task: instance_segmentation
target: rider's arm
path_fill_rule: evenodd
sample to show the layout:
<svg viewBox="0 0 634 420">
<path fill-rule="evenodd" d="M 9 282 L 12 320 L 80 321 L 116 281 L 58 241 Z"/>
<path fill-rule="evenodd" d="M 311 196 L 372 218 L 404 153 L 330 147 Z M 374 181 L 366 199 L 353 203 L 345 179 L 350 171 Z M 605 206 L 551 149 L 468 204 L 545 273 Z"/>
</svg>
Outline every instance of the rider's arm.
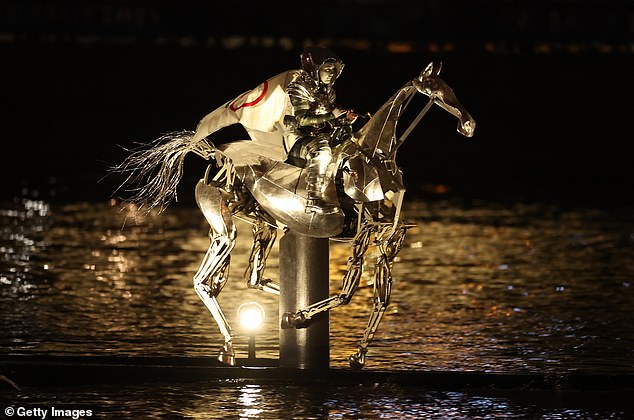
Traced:
<svg viewBox="0 0 634 420">
<path fill-rule="evenodd" d="M 309 101 L 292 95 L 290 98 L 293 106 L 295 118 L 299 126 L 312 126 L 321 124 L 335 119 L 335 114 L 331 111 L 321 112 L 321 110 L 315 109 Z"/>
<path fill-rule="evenodd" d="M 317 114 L 310 112 L 310 110 L 305 111 L 300 111 L 296 112 L 295 118 L 300 126 L 312 126 L 321 124 L 335 119 L 333 112 L 328 112 L 324 114 Z"/>
</svg>

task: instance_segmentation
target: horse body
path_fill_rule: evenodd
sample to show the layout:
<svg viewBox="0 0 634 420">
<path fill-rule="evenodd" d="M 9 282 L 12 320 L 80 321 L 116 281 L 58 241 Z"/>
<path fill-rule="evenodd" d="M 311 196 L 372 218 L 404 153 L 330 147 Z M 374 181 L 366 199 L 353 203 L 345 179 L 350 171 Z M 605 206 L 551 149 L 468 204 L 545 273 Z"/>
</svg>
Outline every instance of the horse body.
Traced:
<svg viewBox="0 0 634 420">
<path fill-rule="evenodd" d="M 378 247 L 379 255 L 375 263 L 374 296 L 373 305 L 366 329 L 356 352 L 348 358 L 352 367 L 364 366 L 367 348 L 374 336 L 390 298 L 392 281 L 391 270 L 394 259 L 400 249 L 407 227 L 399 218 L 405 189 L 395 158 L 397 149 L 432 104 L 436 103 L 459 118 L 458 132 L 471 137 L 476 123 L 458 102 L 450 88 L 438 76 L 439 69 L 430 64 L 419 76 L 395 93 L 359 131 L 333 149 L 333 157 L 330 169 L 334 182 L 327 186 L 325 197 L 328 201 L 340 203 L 337 211 L 329 213 L 306 212 L 306 169 L 262 156 L 250 141 L 233 142 L 217 147 L 207 144 L 208 149 L 199 145 L 167 148 L 176 156 L 192 151 L 206 158 L 215 157 L 216 163 L 210 166 L 196 188 L 196 201 L 210 225 L 210 246 L 194 278 L 194 288 L 211 313 L 226 341 L 218 359 L 230 365 L 235 363 L 231 330 L 216 299 L 226 282 L 231 252 L 235 244 L 236 230 L 232 216 L 238 214 L 252 224 L 254 238 L 249 263 L 245 275 L 248 287 L 279 294 L 279 287 L 263 276 L 266 260 L 275 240 L 278 224 L 298 233 L 314 237 L 348 239 L 351 243 L 352 251 L 343 280 L 341 292 L 293 313 L 284 314 L 281 324 L 282 328 L 302 327 L 316 315 L 350 301 L 359 284 L 363 270 L 365 252 L 371 244 Z M 402 112 L 417 91 L 429 96 L 430 100 L 419 116 L 400 138 L 396 138 L 396 127 Z"/>
<path fill-rule="evenodd" d="M 219 150 L 231 160 L 236 177 L 242 185 L 255 200 L 258 204 L 259 208 L 270 215 L 281 224 L 298 233 L 315 237 L 333 237 L 340 233 L 343 225 L 344 215 L 341 209 L 328 214 L 306 213 L 306 170 L 302 168 L 262 156 L 251 156 L 247 162 L 241 162 L 247 152 L 236 147 L 231 143 Z M 326 187 L 325 196 L 331 201 L 337 202 L 337 192 L 335 187 L 332 183 Z M 232 157 L 238 153 L 238 165 Z"/>
</svg>

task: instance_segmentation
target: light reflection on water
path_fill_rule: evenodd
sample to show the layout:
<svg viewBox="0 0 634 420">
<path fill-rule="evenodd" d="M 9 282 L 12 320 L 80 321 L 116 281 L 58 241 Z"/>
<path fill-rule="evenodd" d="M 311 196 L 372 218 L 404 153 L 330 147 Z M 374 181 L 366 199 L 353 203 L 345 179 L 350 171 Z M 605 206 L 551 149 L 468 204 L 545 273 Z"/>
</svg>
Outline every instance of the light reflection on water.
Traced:
<svg viewBox="0 0 634 420">
<path fill-rule="evenodd" d="M 588 371 L 597 372 L 634 372 L 634 314 L 631 283 L 634 278 L 634 220 L 632 210 L 567 209 L 539 204 L 517 204 L 510 208 L 489 203 L 438 202 L 408 204 L 405 216 L 417 225 L 409 232 L 394 271 L 393 300 L 369 354 L 368 369 L 403 369 L 538 372 Z M 165 215 L 143 217 L 106 204 L 80 203 L 51 206 L 45 202 L 17 199 L 0 207 L 0 347 L 5 354 L 214 356 L 223 339 L 192 288 L 191 279 L 207 247 L 207 226 L 197 209 L 170 208 Z M 628 400 L 612 394 L 578 394 L 567 400 L 563 395 L 514 393 L 435 392 L 392 385 L 358 386 L 259 384 L 236 381 L 212 381 L 203 383 L 25 389 L 2 396 L 10 403 L 34 406 L 53 403 L 68 408 L 92 408 L 98 413 L 119 418 L 142 417 L 231 418 L 540 418 L 547 419 L 626 418 L 618 402 Z M 239 224 L 240 237 L 233 256 L 231 278 L 219 299 L 237 335 L 235 341 L 239 357 L 246 357 L 247 337 L 236 324 L 236 308 L 245 301 L 258 301 L 267 311 L 263 333 L 258 336 L 258 357 L 277 358 L 277 298 L 246 289 L 242 275 L 248 259 L 250 226 Z M 331 312 L 331 367 L 346 368 L 345 359 L 365 329 L 372 289 L 365 281 L 350 306 Z M 331 245 L 331 290 L 338 290 L 350 248 L 345 243 Z M 277 247 L 269 259 L 267 277 L 278 279 Z M 608 395 L 613 402 L 591 403 Z M 369 266 L 365 278 L 373 277 Z"/>
<path fill-rule="evenodd" d="M 509 207 L 487 203 L 465 204 L 444 201 L 428 203 L 410 203 L 405 214 L 417 226 L 410 230 L 394 270 L 393 300 L 369 353 L 369 369 L 418 369 L 558 372 L 575 370 L 634 373 L 634 314 L 631 282 L 634 278 L 634 218 L 631 210 L 566 209 L 540 204 L 519 204 Z M 130 214 L 108 204 L 78 203 L 51 207 L 46 202 L 17 199 L 0 209 L 0 305 L 0 346 L 4 354 L 143 355 L 215 355 L 223 339 L 193 289 L 191 279 L 208 245 L 206 222 L 196 208 L 171 208 L 163 216 Z M 237 326 L 237 307 L 246 300 L 261 302 L 267 313 L 262 334 L 257 337 L 259 357 L 277 358 L 277 310 L 276 297 L 246 289 L 243 273 L 250 249 L 250 226 L 240 223 L 238 243 L 232 258 L 231 280 L 218 298 L 235 330 L 239 358 L 247 355 L 247 337 Z M 350 305 L 331 312 L 331 367 L 341 368 L 365 329 L 372 289 L 365 282 Z M 331 290 L 337 291 L 349 252 L 349 245 L 335 242 L 331 247 Z M 277 247 L 271 253 L 266 275 L 276 281 L 278 274 Z M 364 278 L 372 279 L 370 265 Z"/>
<path fill-rule="evenodd" d="M 517 419 L 621 419 L 627 418 L 628 411 L 625 402 L 627 396 L 625 392 L 557 393 L 498 391 L 431 391 L 391 384 L 340 386 L 329 384 L 296 385 L 282 384 L 255 384 L 238 381 L 208 381 L 183 384 L 165 384 L 116 386 L 68 387 L 32 390 L 16 393 L 8 403 L 29 407 L 46 406 L 52 402 L 57 409 L 91 409 L 95 416 L 109 418 L 174 418 L 207 419 L 246 418 L 259 419 L 326 419 L 358 418 L 371 419 L 379 418 L 400 419 L 467 419 L 490 418 Z"/>
</svg>

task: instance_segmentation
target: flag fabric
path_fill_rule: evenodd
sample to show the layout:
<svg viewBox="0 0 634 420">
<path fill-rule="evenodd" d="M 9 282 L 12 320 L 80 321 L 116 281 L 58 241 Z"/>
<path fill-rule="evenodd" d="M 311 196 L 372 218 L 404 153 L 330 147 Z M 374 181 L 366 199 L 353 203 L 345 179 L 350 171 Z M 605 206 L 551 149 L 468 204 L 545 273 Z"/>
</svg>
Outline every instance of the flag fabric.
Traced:
<svg viewBox="0 0 634 420">
<path fill-rule="evenodd" d="M 238 123 L 242 125 L 250 136 L 252 152 L 258 153 L 258 148 L 262 148 L 262 154 L 277 160 L 284 160 L 291 145 L 284 145 L 285 126 L 283 121 L 285 115 L 292 114 L 292 107 L 285 88 L 298 75 L 299 70 L 290 70 L 272 77 L 251 90 L 244 93 L 208 114 L 199 123 L 192 139 L 194 143 L 227 126 Z"/>
</svg>

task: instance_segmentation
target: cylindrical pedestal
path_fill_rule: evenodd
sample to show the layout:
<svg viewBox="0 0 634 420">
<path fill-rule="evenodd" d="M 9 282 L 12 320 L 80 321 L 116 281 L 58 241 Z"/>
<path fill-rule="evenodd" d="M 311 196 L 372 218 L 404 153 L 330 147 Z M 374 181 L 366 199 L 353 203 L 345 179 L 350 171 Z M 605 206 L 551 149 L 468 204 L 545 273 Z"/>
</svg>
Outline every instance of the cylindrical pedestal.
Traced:
<svg viewBox="0 0 634 420">
<path fill-rule="evenodd" d="M 329 297 L 329 240 L 325 238 L 314 238 L 301 235 L 289 231 L 280 239 L 280 291 L 279 308 L 280 320 L 285 312 L 294 312 Z M 311 319 L 307 327 L 298 329 L 280 329 L 279 352 L 279 366 L 283 368 L 316 369 L 329 368 L 329 314 L 325 312 Z"/>
</svg>

